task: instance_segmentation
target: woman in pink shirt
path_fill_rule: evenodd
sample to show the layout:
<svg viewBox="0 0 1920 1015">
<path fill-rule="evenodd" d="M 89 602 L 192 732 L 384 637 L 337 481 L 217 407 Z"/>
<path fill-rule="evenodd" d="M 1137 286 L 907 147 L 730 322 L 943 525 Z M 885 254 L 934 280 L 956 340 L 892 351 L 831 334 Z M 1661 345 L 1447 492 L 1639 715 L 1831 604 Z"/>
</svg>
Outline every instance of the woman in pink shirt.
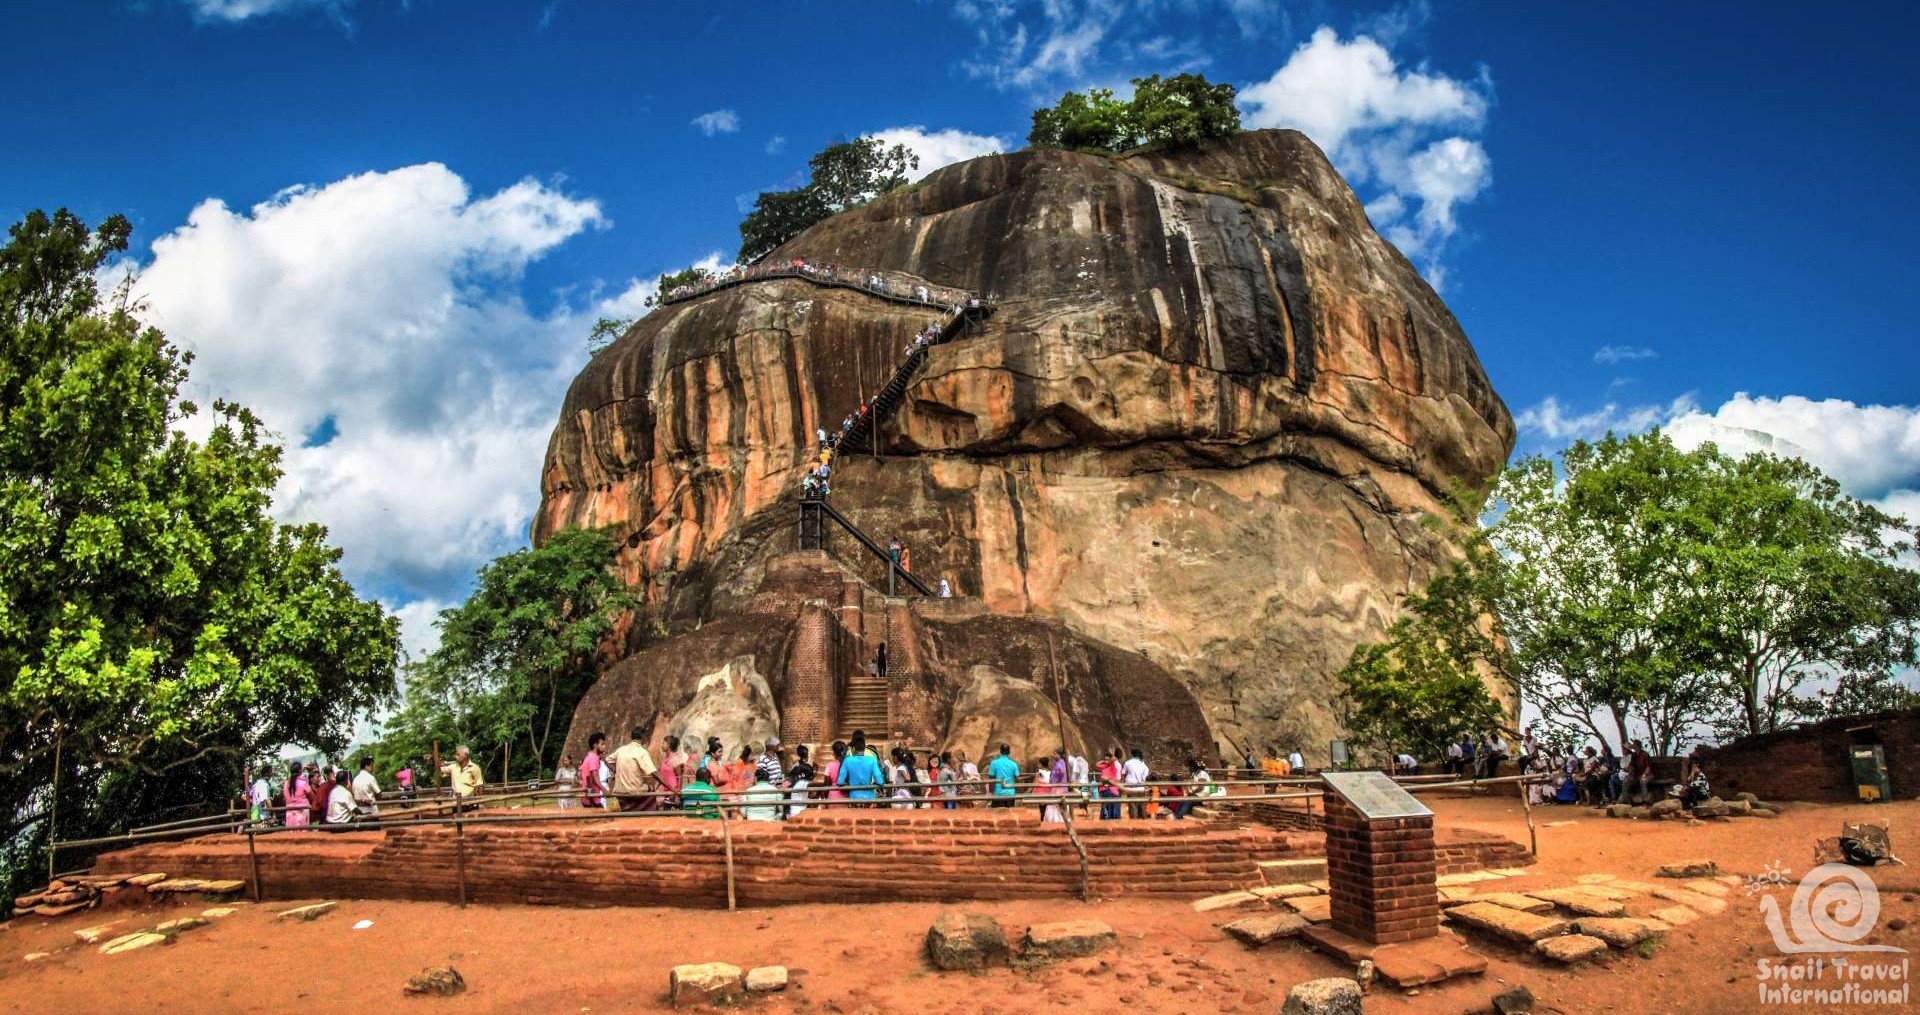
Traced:
<svg viewBox="0 0 1920 1015">
<path fill-rule="evenodd" d="M 311 805 L 310 784 L 304 773 L 304 767 L 297 762 L 292 765 L 289 779 L 284 789 L 285 801 L 284 823 L 286 827 L 309 827 L 309 810 Z"/>
<path fill-rule="evenodd" d="M 603 763 L 600 751 L 607 737 L 603 732 L 595 731 L 589 737 L 588 750 L 579 767 L 579 777 L 582 790 L 582 805 L 588 808 L 604 808 L 604 801 L 601 795 L 601 788 L 604 784 L 601 774 Z"/>
</svg>

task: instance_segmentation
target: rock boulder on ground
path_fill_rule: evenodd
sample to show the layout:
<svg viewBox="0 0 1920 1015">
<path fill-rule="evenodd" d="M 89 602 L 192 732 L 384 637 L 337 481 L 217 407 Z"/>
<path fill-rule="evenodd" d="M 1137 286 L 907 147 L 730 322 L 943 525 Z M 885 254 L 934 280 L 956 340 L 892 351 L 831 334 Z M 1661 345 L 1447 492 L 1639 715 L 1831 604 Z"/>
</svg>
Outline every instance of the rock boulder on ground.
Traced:
<svg viewBox="0 0 1920 1015">
<path fill-rule="evenodd" d="M 1717 862 L 1709 859 L 1692 859 L 1661 864 L 1655 876 L 1666 878 L 1687 879 L 1713 877 L 1719 873 Z"/>
<path fill-rule="evenodd" d="M 1598 939 L 1617 949 L 1626 949 L 1664 933 L 1665 925 L 1646 920 L 1626 918 L 1594 918 L 1576 920 L 1573 927 L 1575 933 Z"/>
<path fill-rule="evenodd" d="M 1114 944 L 1117 938 L 1114 930 L 1103 922 L 1091 920 L 1076 920 L 1053 923 L 1036 924 L 1029 927 L 1023 942 L 1023 954 L 1027 957 L 1047 960 L 1080 957 L 1094 954 Z"/>
<path fill-rule="evenodd" d="M 1648 808 L 1650 816 L 1654 818 L 1664 818 L 1680 814 L 1685 808 L 1680 800 L 1668 797 L 1654 802 Z"/>
<path fill-rule="evenodd" d="M 1492 1007 L 1495 1015 L 1528 1015 L 1533 1011 L 1534 997 L 1527 987 L 1520 985 L 1496 995 L 1492 1000 Z"/>
<path fill-rule="evenodd" d="M 726 963 L 713 962 L 675 966 L 670 974 L 669 1000 L 676 1008 L 699 1004 L 726 1004 L 742 993 L 742 972 L 739 967 Z"/>
<path fill-rule="evenodd" d="M 1363 996 L 1360 986 L 1355 980 L 1341 977 L 1330 977 L 1301 983 L 1291 988 L 1280 1015 L 1363 1015 Z"/>
<path fill-rule="evenodd" d="M 425 969 L 409 978 L 403 989 L 404 994 L 449 997 L 466 991 L 466 982 L 458 970 L 450 966 L 438 966 Z"/>
<path fill-rule="evenodd" d="M 940 970 L 975 970 L 1006 962 L 1010 950 L 1002 928 L 992 917 L 984 914 L 949 910 L 940 915 L 927 933 L 925 947 L 929 961 Z"/>
<path fill-rule="evenodd" d="M 333 911 L 339 904 L 335 901 L 327 901 L 281 911 L 274 916 L 275 921 L 300 921 L 305 922 L 314 920 Z"/>
<path fill-rule="evenodd" d="M 749 969 L 744 978 L 745 989 L 751 993 L 771 993 L 785 990 L 789 981 L 788 969 L 784 966 L 763 966 Z"/>
<path fill-rule="evenodd" d="M 1530 944 L 1543 938 L 1559 935 L 1567 931 L 1567 921 L 1558 918 L 1527 913 L 1488 903 L 1469 903 L 1446 911 L 1451 922 L 1462 924 L 1522 944 Z"/>
</svg>

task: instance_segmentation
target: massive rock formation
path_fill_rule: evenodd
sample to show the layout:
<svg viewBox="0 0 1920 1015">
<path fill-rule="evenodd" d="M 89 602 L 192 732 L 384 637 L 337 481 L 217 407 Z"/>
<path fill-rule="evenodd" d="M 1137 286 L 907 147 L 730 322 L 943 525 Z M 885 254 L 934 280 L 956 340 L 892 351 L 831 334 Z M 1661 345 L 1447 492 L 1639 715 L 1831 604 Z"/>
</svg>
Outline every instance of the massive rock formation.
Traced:
<svg viewBox="0 0 1920 1015">
<path fill-rule="evenodd" d="M 1316 147 L 1295 131 L 1257 131 L 1192 150 L 1107 157 L 1030 150 L 948 166 L 908 189 L 818 224 L 772 255 L 897 271 L 993 296 L 997 312 L 963 339 L 934 348 L 898 416 L 884 423 L 879 457 L 845 460 L 835 478 L 835 505 L 869 533 L 900 534 L 913 548 L 916 571 L 944 575 L 994 617 L 1055 625 L 1089 653 L 1140 658 L 1190 691 L 1217 746 L 1297 740 L 1310 752 L 1338 730 L 1333 677 L 1355 644 L 1382 632 L 1403 593 L 1427 580 L 1450 550 L 1423 517 L 1495 473 L 1512 446 L 1513 426 L 1453 316 L 1402 255 L 1372 229 L 1359 202 Z M 817 426 L 829 426 L 885 382 L 909 337 L 933 314 L 792 279 L 738 286 L 652 312 L 589 364 L 571 388 L 549 450 L 535 540 L 568 525 L 614 526 L 625 538 L 624 566 L 677 631 L 745 615 L 773 557 L 794 548 L 794 493 Z M 985 641 L 974 658 L 945 660 L 936 696 L 950 709 L 976 663 L 1028 680 Z M 602 681 L 655 681 L 655 675 L 622 665 Z M 1082 721 L 1129 733 L 1092 703 Z M 777 696 L 788 692 L 775 662 L 759 660 Z M 653 716 L 685 706 L 648 694 Z M 701 659 L 702 674 L 726 665 L 730 655 Z"/>
</svg>

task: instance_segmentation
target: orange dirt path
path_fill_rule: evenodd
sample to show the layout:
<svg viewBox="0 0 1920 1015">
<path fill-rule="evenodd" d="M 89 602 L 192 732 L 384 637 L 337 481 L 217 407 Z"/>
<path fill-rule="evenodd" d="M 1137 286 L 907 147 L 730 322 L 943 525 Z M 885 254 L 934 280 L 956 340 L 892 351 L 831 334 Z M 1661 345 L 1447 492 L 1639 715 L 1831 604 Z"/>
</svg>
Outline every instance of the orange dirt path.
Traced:
<svg viewBox="0 0 1920 1015">
<path fill-rule="evenodd" d="M 942 905 L 793 906 L 732 913 L 661 908 L 600 910 L 350 901 L 311 923 L 275 923 L 271 913 L 295 903 L 249 906 L 165 945 L 109 957 L 74 939 L 73 930 L 117 918 L 116 934 L 207 908 L 202 902 L 85 912 L 57 919 L 25 918 L 0 928 L 0 1012 L 108 1015 L 173 1011 L 322 1015 L 416 1009 L 484 1013 L 664 1012 L 667 972 L 674 964 L 705 961 L 789 966 L 795 986 L 752 1007 L 765 1012 L 858 1015 L 1024 1015 L 1034 1012 L 1240 1013 L 1272 1015 L 1294 982 L 1352 972 L 1298 943 L 1251 951 L 1224 937 L 1217 927 L 1256 909 L 1197 914 L 1184 902 L 1147 900 L 986 902 L 964 907 L 993 914 L 1016 936 L 1028 923 L 1085 917 L 1105 920 L 1121 935 L 1117 950 L 1036 970 L 935 974 L 920 959 L 921 939 Z M 1709 1015 L 1803 1008 L 1759 1005 L 1754 960 L 1777 955 L 1754 897 L 1735 887 L 1727 911 L 1674 930 L 1649 958 L 1618 954 L 1581 970 L 1564 970 L 1476 937 L 1468 940 L 1491 960 L 1487 973 L 1407 995 L 1376 985 L 1367 1012 L 1450 1015 L 1485 1006 L 1495 992 L 1523 983 L 1539 998 L 1535 1011 Z M 1895 848 L 1920 857 L 1920 801 L 1877 806 L 1794 806 L 1777 819 L 1744 818 L 1692 826 L 1594 818 L 1577 808 L 1536 808 L 1542 858 L 1522 876 L 1472 887 L 1496 892 L 1558 886 L 1595 871 L 1648 881 L 1658 863 L 1696 857 L 1717 859 L 1725 872 L 1749 873 L 1782 863 L 1797 876 L 1810 867 L 1813 843 L 1849 820 L 1872 820 L 1891 827 Z M 1920 866 L 1873 870 L 1882 892 L 1879 928 L 1865 940 L 1920 951 Z M 1518 802 L 1502 799 L 1433 799 L 1441 824 L 1483 828 L 1527 841 Z M 438 963 L 455 965 L 470 985 L 456 1000 L 401 997 L 406 977 Z M 1820 1011 L 1884 1011 L 1888 1008 L 1829 1006 Z M 21 957 L 35 950 L 53 953 L 31 964 Z"/>
</svg>

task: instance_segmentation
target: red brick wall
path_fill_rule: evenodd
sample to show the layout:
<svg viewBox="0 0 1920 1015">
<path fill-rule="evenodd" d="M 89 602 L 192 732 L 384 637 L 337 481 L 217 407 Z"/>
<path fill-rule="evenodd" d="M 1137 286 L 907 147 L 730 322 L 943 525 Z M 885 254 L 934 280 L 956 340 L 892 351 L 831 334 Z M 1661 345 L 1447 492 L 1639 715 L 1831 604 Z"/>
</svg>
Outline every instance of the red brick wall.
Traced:
<svg viewBox="0 0 1920 1015">
<path fill-rule="evenodd" d="M 1728 798 L 1741 791 L 1751 792 L 1763 800 L 1853 801 L 1858 799 L 1853 782 L 1849 749 L 1854 743 L 1850 728 L 1872 727 L 1871 740 L 1885 747 L 1892 791 L 1896 799 L 1920 798 L 1920 708 L 1835 719 L 1777 733 L 1743 738 L 1721 746 L 1698 750 L 1715 794 Z"/>
<path fill-rule="evenodd" d="M 1369 820 L 1335 793 L 1324 797 L 1331 922 L 1336 929 L 1366 941 L 1386 944 L 1436 935 L 1440 910 L 1436 882 L 1436 855 L 1432 815 Z"/>
<path fill-rule="evenodd" d="M 1080 888 L 1079 860 L 1061 825 L 1044 825 L 1033 812 L 959 811 L 811 812 L 785 823 L 733 822 L 737 900 L 743 905 L 862 901 L 935 901 L 1074 896 Z M 677 817 L 563 823 L 471 825 L 464 829 L 469 899 L 501 903 L 725 906 L 725 871 L 720 823 Z M 1092 890 L 1097 896 L 1150 895 L 1190 897 L 1242 888 L 1258 881 L 1257 861 L 1317 854 L 1315 839 L 1255 828 L 1222 829 L 1197 822 L 1076 822 L 1089 857 Z M 346 897 L 454 900 L 458 890 L 455 832 L 451 827 L 426 826 L 357 833 L 295 832 L 258 839 L 263 897 L 273 899 Z M 99 857 L 97 871 L 246 879 L 250 869 L 245 837 L 226 835 L 128 849 Z"/>
</svg>

